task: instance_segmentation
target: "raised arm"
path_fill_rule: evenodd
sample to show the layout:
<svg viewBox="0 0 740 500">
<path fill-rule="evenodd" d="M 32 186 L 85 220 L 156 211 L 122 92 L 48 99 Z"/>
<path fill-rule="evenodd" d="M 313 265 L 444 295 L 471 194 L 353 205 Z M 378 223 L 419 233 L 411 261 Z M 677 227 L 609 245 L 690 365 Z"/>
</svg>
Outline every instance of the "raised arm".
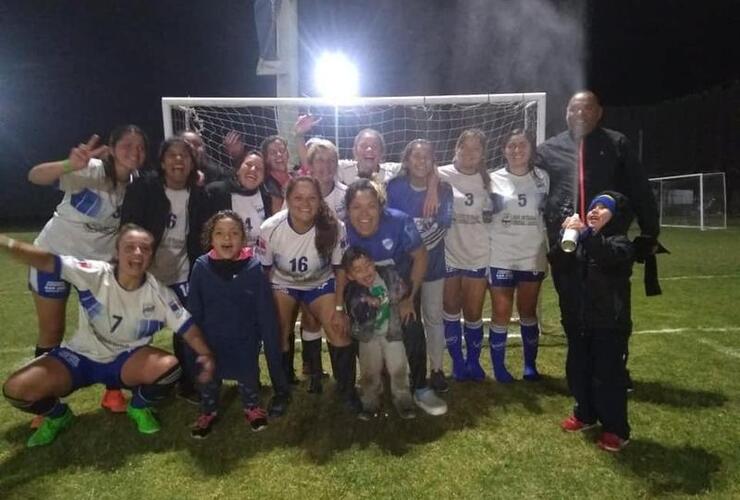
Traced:
<svg viewBox="0 0 740 500">
<path fill-rule="evenodd" d="M 35 166 L 28 172 L 28 180 L 34 184 L 41 185 L 51 185 L 64 175 L 71 172 L 81 170 L 87 167 L 90 159 L 99 157 L 107 152 L 107 145 L 97 146 L 99 139 L 99 135 L 93 135 L 86 143 L 82 143 L 71 150 L 68 158 L 64 160 L 44 163 Z"/>
<path fill-rule="evenodd" d="M 300 160 L 301 166 L 308 166 L 307 153 L 308 151 L 306 146 L 305 135 L 313 126 L 322 119 L 309 115 L 300 115 L 298 118 L 294 126 L 294 130 L 296 141 L 296 146 Z"/>
<path fill-rule="evenodd" d="M 55 271 L 56 263 L 55 255 L 30 244 L 16 240 L 0 233 L 0 247 L 9 254 L 16 260 L 47 273 L 52 273 Z"/>
</svg>

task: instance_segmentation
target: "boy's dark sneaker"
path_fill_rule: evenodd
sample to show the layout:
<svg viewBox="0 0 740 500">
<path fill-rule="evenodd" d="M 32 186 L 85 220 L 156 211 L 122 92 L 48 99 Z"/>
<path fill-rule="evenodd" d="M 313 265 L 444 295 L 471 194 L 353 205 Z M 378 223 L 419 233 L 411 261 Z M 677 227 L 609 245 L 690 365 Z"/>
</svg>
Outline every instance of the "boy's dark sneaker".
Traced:
<svg viewBox="0 0 740 500">
<path fill-rule="evenodd" d="M 430 387 L 437 393 L 445 393 L 449 391 L 449 385 L 446 379 L 444 372 L 441 370 L 432 370 L 430 374 L 429 383 Z"/>
<path fill-rule="evenodd" d="M 249 424 L 253 432 L 258 432 L 267 428 L 268 424 L 267 418 L 267 414 L 264 409 L 258 406 L 247 408 L 244 410 L 245 418 Z"/>
<path fill-rule="evenodd" d="M 616 453 L 620 451 L 629 444 L 629 439 L 624 439 L 613 433 L 605 432 L 601 434 L 601 436 L 597 442 L 597 445 L 603 450 Z"/>
<path fill-rule="evenodd" d="M 285 393 L 276 393 L 272 398 L 269 405 L 268 412 L 269 417 L 280 417 L 284 415 L 287 411 L 288 406 L 290 402 L 290 395 Z"/>
<path fill-rule="evenodd" d="M 214 424 L 217 416 L 217 412 L 213 412 L 208 414 L 201 414 L 193 425 L 191 431 L 191 437 L 198 439 L 202 439 L 206 438 L 211 431 Z"/>
<path fill-rule="evenodd" d="M 594 427 L 598 424 L 594 423 L 585 423 L 581 421 L 573 415 L 569 416 L 569 417 L 562 421 L 560 425 L 563 430 L 569 432 L 577 432 L 586 430 Z"/>
</svg>

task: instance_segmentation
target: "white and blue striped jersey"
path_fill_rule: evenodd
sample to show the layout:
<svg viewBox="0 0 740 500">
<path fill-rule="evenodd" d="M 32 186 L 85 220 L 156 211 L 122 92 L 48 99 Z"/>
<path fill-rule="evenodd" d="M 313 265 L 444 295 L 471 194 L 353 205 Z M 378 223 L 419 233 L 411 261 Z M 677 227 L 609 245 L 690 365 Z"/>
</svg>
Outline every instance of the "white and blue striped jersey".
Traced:
<svg viewBox="0 0 740 500">
<path fill-rule="evenodd" d="M 319 256 L 315 243 L 316 231 L 315 225 L 304 233 L 298 233 L 292 227 L 289 220 L 288 210 L 282 210 L 265 221 L 262 226 L 256 252 L 263 266 L 272 268 L 272 282 L 275 286 L 307 290 L 315 288 L 334 277 L 333 266 L 339 266 L 346 246 L 346 237 L 344 224 L 339 220 L 339 228 L 338 241 L 331 255 L 330 262 Z"/>
<path fill-rule="evenodd" d="M 46 224 L 34 242 L 38 246 L 53 253 L 63 255 L 73 255 L 83 258 L 101 260 L 109 260 L 114 252 L 114 244 L 116 233 L 120 224 L 120 209 L 127 186 L 119 184 L 113 189 L 111 182 L 106 178 L 102 160 L 92 158 L 86 168 L 63 175 L 58 182 L 58 188 L 65 193 L 62 201 L 57 205 L 54 215 Z"/>
<path fill-rule="evenodd" d="M 347 186 L 341 182 L 335 181 L 332 191 L 324 197 L 324 201 L 326 202 L 330 209 L 332 209 L 339 220 L 344 222 L 346 215 L 345 197 L 347 189 Z"/>
<path fill-rule="evenodd" d="M 490 230 L 490 241 L 491 249 L 490 266 L 503 269 L 538 272 L 547 271 L 546 246 L 546 233 L 543 215 L 544 202 L 549 190 L 549 175 L 538 167 L 524 175 L 518 176 L 503 168 L 490 173 L 492 191 L 502 203 L 494 215 Z"/>
<path fill-rule="evenodd" d="M 254 247 L 257 243 L 260 233 L 260 228 L 265 219 L 266 212 L 262 195 L 258 189 L 253 195 L 246 195 L 238 193 L 231 193 L 231 200 L 232 210 L 238 214 L 244 222 L 247 237 L 245 246 Z"/>
<path fill-rule="evenodd" d="M 188 281 L 190 265 L 187 249 L 187 236 L 189 231 L 188 204 L 190 193 L 189 189 L 175 190 L 165 187 L 165 193 L 170 203 L 170 209 L 165 230 L 149 271 L 153 275 L 160 281 L 169 286 Z"/>
<path fill-rule="evenodd" d="M 452 163 L 438 168 L 439 178 L 451 185 L 453 193 L 453 210 L 452 223 L 445 236 L 445 259 L 447 267 L 466 270 L 471 270 L 489 267 L 489 232 L 488 225 L 484 220 L 484 212 L 491 212 L 492 206 L 489 194 L 479 173 L 465 174 L 456 169 Z"/>
<path fill-rule="evenodd" d="M 336 179 L 347 186 L 359 178 L 357 164 L 356 160 L 346 159 L 339 160 Z M 379 164 L 379 171 L 374 178 L 379 182 L 385 183 L 397 176 L 401 169 L 401 164 L 396 162 L 384 162 Z"/>
<path fill-rule="evenodd" d="M 192 325 L 192 319 L 171 290 L 147 272 L 143 285 L 132 291 L 123 289 L 116 280 L 113 265 L 103 261 L 83 260 L 67 256 L 56 258 L 56 272 L 60 272 L 63 279 L 71 283 L 77 288 L 80 301 L 79 323 L 75 334 L 62 345 L 97 362 L 110 362 L 122 353 L 150 343 L 154 334 L 166 326 L 177 334 L 182 334 Z"/>
</svg>

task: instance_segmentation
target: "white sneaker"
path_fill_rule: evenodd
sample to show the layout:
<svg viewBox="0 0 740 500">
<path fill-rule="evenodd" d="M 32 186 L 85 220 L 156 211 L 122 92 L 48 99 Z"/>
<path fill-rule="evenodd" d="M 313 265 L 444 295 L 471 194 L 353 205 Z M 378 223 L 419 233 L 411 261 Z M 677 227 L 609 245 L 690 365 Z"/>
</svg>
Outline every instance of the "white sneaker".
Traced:
<svg viewBox="0 0 740 500">
<path fill-rule="evenodd" d="M 417 389 L 414 393 L 414 400 L 417 406 L 418 406 L 428 414 L 434 416 L 444 415 L 448 409 L 446 402 L 437 396 L 431 388 L 426 387 L 421 389 Z"/>
</svg>

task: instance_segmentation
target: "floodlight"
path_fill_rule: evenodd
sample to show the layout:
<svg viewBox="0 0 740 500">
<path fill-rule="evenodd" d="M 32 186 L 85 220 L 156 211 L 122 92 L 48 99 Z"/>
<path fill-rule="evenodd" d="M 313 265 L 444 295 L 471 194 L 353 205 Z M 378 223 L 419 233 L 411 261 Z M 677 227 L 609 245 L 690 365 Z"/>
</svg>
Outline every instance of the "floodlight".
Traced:
<svg viewBox="0 0 740 500">
<path fill-rule="evenodd" d="M 315 87 L 322 96 L 336 100 L 345 99 L 357 96 L 358 92 L 358 75 L 357 68 L 345 55 L 340 52 L 325 52 L 318 60 L 314 73 Z"/>
</svg>

